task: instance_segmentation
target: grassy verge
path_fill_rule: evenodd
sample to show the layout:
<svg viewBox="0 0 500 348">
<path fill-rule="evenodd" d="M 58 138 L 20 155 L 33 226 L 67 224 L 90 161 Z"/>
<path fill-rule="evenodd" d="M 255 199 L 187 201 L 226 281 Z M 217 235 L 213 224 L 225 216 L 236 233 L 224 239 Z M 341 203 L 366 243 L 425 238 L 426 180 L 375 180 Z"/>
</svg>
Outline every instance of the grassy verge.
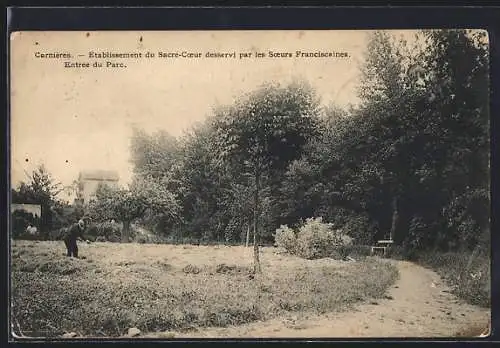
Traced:
<svg viewBox="0 0 500 348">
<path fill-rule="evenodd" d="M 452 289 L 453 293 L 470 304 L 477 305 L 488 308 L 491 304 L 491 279 L 490 260 L 487 256 L 481 255 L 477 256 L 473 261 L 469 269 L 467 267 L 471 253 L 465 253 L 425 253 L 418 256 L 417 262 L 436 271 L 447 283 Z"/>
<path fill-rule="evenodd" d="M 145 332 L 188 329 L 195 327 L 221 327 L 268 319 L 290 312 L 318 313 L 341 310 L 360 300 L 381 297 L 398 276 L 396 269 L 389 264 L 372 260 L 357 262 L 345 262 L 330 260 L 307 261 L 292 257 L 277 256 L 271 248 L 263 253 L 263 275 L 254 278 L 250 275 L 251 264 L 241 261 L 245 248 L 231 247 L 156 246 L 132 244 L 96 243 L 84 250 L 85 259 L 63 258 L 61 245 L 51 242 L 18 242 L 13 246 L 12 271 L 13 318 L 25 334 L 49 336 L 71 331 L 87 336 L 116 336 L 124 334 L 129 327 L 136 327 Z M 236 261 L 227 263 L 229 257 Z"/>
</svg>

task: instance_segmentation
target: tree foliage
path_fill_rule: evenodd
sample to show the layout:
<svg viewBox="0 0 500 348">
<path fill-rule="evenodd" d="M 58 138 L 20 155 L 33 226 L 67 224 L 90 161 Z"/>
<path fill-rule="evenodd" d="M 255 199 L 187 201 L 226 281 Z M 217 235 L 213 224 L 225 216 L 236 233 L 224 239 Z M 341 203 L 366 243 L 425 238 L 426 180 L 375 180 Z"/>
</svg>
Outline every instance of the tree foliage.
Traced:
<svg viewBox="0 0 500 348">
<path fill-rule="evenodd" d="M 261 215 L 262 202 L 266 202 L 272 211 L 273 198 L 269 195 L 265 198 L 261 196 L 261 188 L 266 188 L 272 192 L 275 180 L 287 167 L 291 161 L 300 157 L 302 149 L 309 137 L 315 135 L 315 121 L 317 116 L 318 102 L 311 88 L 303 83 L 295 82 L 284 87 L 276 85 L 265 85 L 248 95 L 244 96 L 233 105 L 221 110 L 215 119 L 219 152 L 219 159 L 230 167 L 240 171 L 237 176 L 246 175 L 249 188 L 253 183 L 254 199 L 253 209 L 254 237 L 254 257 L 256 270 L 260 270 L 258 245 L 260 238 L 259 230 L 262 226 L 259 222 Z"/>
<path fill-rule="evenodd" d="M 17 188 L 11 190 L 11 199 L 12 203 L 27 204 L 36 204 L 41 206 L 40 228 L 42 233 L 46 236 L 48 236 L 49 231 L 59 223 L 55 218 L 54 210 L 58 207 L 59 203 L 57 196 L 62 190 L 61 184 L 55 181 L 44 165 L 40 165 L 32 172 L 28 182 L 21 182 Z"/>
<path fill-rule="evenodd" d="M 131 160 L 134 166 L 134 173 L 139 176 L 148 176 L 155 179 L 161 179 L 170 174 L 178 160 L 179 154 L 179 145 L 177 139 L 165 131 L 158 131 L 152 134 L 147 134 L 143 129 L 134 128 L 130 146 Z"/>
<path fill-rule="evenodd" d="M 398 41 L 386 33 L 378 32 L 371 37 L 360 86 L 361 105 L 350 113 L 350 117 L 327 117 L 322 136 L 312 144 L 311 149 L 301 167 L 308 168 L 311 185 L 302 190 L 312 198 L 311 207 L 318 207 L 313 194 L 320 187 L 325 204 L 322 215 L 335 220 L 327 211 L 341 207 L 350 211 L 351 219 L 363 215 L 368 219 L 365 225 L 369 231 L 366 237 L 381 238 L 389 236 L 389 230 L 395 241 L 410 248 L 443 248 L 474 245 L 483 233 L 488 233 L 489 200 L 488 129 L 488 52 L 482 34 L 454 30 L 450 31 L 424 31 L 418 35 L 415 46 L 411 47 L 403 40 Z M 469 211 L 467 217 L 458 213 L 450 219 L 451 206 L 457 206 L 457 197 L 470 197 L 462 200 L 460 211 Z M 476 206 L 475 216 L 466 207 L 470 204 Z M 455 234 L 464 234 L 467 229 L 469 237 L 464 239 Z"/>
<path fill-rule="evenodd" d="M 89 207 L 89 213 L 94 221 L 104 221 L 113 219 L 123 223 L 122 242 L 129 242 L 130 224 L 136 219 L 142 218 L 147 215 L 154 217 L 160 217 L 174 220 L 179 218 L 178 213 L 178 205 L 175 196 L 160 185 L 156 184 L 153 180 L 146 180 L 136 179 L 128 189 L 120 188 L 116 189 L 105 185 L 100 185 L 97 190 L 95 199 L 90 202 Z"/>
<path fill-rule="evenodd" d="M 488 49 L 487 38 L 483 32 L 462 30 L 424 30 L 417 33 L 414 38 L 398 38 L 388 32 L 373 32 L 369 38 L 358 91 L 361 102 L 355 107 L 342 109 L 335 105 L 322 106 L 312 87 L 300 81 L 285 85 L 267 84 L 236 99 L 235 103 L 215 108 L 213 114 L 182 137 L 175 138 L 164 132 L 151 134 L 137 130 L 132 140 L 132 157 L 136 177 L 154 198 L 147 202 L 137 191 L 123 191 L 117 199 L 128 201 L 127 212 L 135 211 L 152 222 L 154 214 L 145 212 L 160 199 L 148 187 L 166 197 L 173 197 L 157 205 L 177 214 L 164 214 L 166 221 L 155 225 L 158 231 L 167 235 L 204 241 L 243 242 L 250 227 L 256 234 L 256 245 L 265 240 L 272 241 L 274 231 L 283 224 L 297 229 L 309 218 L 322 217 L 324 221 L 349 234 L 357 244 L 369 244 L 379 239 L 390 237 L 407 250 L 469 248 L 480 242 L 488 243 L 489 227 L 489 166 Z"/>
</svg>

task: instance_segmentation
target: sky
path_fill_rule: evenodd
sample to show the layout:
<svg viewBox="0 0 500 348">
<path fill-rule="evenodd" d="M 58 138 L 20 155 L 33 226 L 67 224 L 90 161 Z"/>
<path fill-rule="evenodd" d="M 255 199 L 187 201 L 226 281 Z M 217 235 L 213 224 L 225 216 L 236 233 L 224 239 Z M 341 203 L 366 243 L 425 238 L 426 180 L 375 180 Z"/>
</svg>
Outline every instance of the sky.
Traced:
<svg viewBox="0 0 500 348">
<path fill-rule="evenodd" d="M 344 106 L 357 101 L 356 88 L 359 78 L 359 69 L 366 43 L 367 31 L 205 31 L 191 32 L 20 32 L 11 35 L 11 182 L 14 187 L 39 164 L 43 164 L 56 180 L 67 186 L 77 178 L 79 171 L 97 169 L 118 171 L 122 185 L 130 181 L 132 174 L 132 167 L 129 161 L 129 145 L 132 126 L 140 127 L 149 132 L 162 129 L 177 137 L 195 123 L 203 121 L 214 105 L 231 103 L 238 96 L 270 81 L 286 82 L 296 78 L 305 79 L 315 88 L 323 103 Z M 108 59 L 114 62 L 124 62 L 127 68 L 65 68 L 64 61 L 95 62 L 87 56 L 89 51 L 100 52 L 154 52 L 157 57 L 145 59 Z M 350 56 L 342 58 L 239 58 L 239 52 L 265 52 L 267 56 L 269 51 L 294 53 L 298 50 L 303 51 L 347 52 Z M 179 52 L 183 51 L 202 53 L 203 58 L 159 58 L 157 52 Z M 204 58 L 205 52 L 236 52 L 237 59 Z M 73 59 L 37 58 L 36 53 L 70 53 Z"/>
</svg>

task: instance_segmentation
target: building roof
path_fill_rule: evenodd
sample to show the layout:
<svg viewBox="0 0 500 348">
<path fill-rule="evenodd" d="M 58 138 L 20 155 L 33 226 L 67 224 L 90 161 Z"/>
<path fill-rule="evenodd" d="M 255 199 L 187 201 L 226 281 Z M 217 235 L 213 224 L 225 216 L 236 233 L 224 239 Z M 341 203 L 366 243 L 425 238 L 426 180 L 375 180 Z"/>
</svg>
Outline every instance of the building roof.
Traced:
<svg viewBox="0 0 500 348">
<path fill-rule="evenodd" d="M 117 172 L 116 171 L 98 170 L 93 170 L 91 171 L 84 171 L 80 172 L 80 179 L 87 180 L 94 180 L 113 181 L 117 181 L 119 180 L 119 176 Z"/>
</svg>

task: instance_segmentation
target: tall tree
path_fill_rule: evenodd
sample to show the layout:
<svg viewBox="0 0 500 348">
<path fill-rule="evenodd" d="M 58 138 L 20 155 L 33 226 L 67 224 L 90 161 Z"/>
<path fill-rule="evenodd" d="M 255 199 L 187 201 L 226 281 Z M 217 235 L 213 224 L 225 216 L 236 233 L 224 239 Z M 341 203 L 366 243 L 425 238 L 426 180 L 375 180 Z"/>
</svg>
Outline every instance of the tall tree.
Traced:
<svg viewBox="0 0 500 348">
<path fill-rule="evenodd" d="M 424 248 L 434 244 L 453 240 L 458 226 L 451 229 L 446 226 L 446 207 L 454 197 L 479 186 L 484 190 L 488 175 L 488 154 L 487 49 L 480 34 L 463 30 L 423 31 L 417 35 L 416 45 L 410 50 L 405 41 L 394 41 L 387 33 L 377 33 L 371 38 L 363 74 L 363 83 L 360 92 L 363 102 L 358 112 L 371 128 L 365 140 L 360 142 L 358 147 L 360 151 L 356 157 L 365 169 L 370 168 L 380 177 L 379 187 L 391 198 L 384 204 L 392 210 L 391 234 L 397 241 L 411 244 L 411 248 Z M 486 222 L 479 223 L 477 214 L 475 221 L 486 227 Z M 485 194 L 484 205 L 489 201 Z M 374 160 L 368 160 L 369 153 Z"/>
<path fill-rule="evenodd" d="M 131 161 L 134 166 L 134 174 L 140 176 L 146 177 L 148 176 L 154 179 L 160 179 L 168 175 L 178 162 L 180 153 L 179 143 L 177 139 L 165 131 L 160 131 L 150 134 L 141 129 L 135 128 L 134 127 L 130 145 L 131 153 Z"/>
<path fill-rule="evenodd" d="M 183 206 L 184 228 L 190 237 L 203 240 L 221 240 L 225 227 L 230 218 L 226 209 L 224 189 L 228 184 L 228 177 L 222 172 L 217 170 L 215 159 L 216 152 L 215 139 L 216 135 L 213 128 L 208 121 L 193 127 L 180 139 L 182 158 L 179 169 L 178 178 L 180 183 L 179 197 Z"/>
<path fill-rule="evenodd" d="M 269 187 L 275 173 L 286 168 L 291 161 L 300 157 L 304 145 L 309 137 L 314 136 L 316 129 L 316 121 L 318 113 L 318 101 L 310 87 L 303 83 L 296 82 L 283 87 L 271 84 L 265 85 L 240 99 L 235 104 L 220 110 L 215 120 L 215 126 L 218 131 L 218 141 L 220 157 L 223 163 L 230 163 L 233 168 L 238 168 L 244 171 L 251 180 L 247 183 L 254 187 L 253 215 L 254 231 L 254 272 L 261 272 L 259 255 L 260 229 L 259 219 L 261 215 L 260 195 L 262 187 Z"/>
<path fill-rule="evenodd" d="M 448 229 L 459 231 L 461 247 L 469 247 L 477 243 L 482 237 L 490 233 L 489 228 L 489 177 L 490 173 L 489 156 L 489 63 L 488 37 L 486 31 L 468 30 L 441 30 L 424 32 L 426 39 L 431 43 L 424 53 L 422 60 L 427 68 L 432 67 L 433 74 L 422 77 L 425 81 L 427 94 L 425 110 L 438 126 L 434 130 L 427 129 L 427 133 L 434 134 L 436 144 L 445 159 L 440 161 L 440 165 L 436 167 L 436 175 L 443 184 L 442 194 L 447 203 L 441 218 L 449 220 Z"/>
<path fill-rule="evenodd" d="M 181 146 L 178 140 L 167 132 L 162 130 L 149 134 L 142 129 L 134 128 L 133 131 L 130 144 L 131 156 L 131 162 L 133 165 L 134 179 L 140 182 L 149 182 L 150 185 L 158 186 L 160 190 L 165 190 L 169 192 L 174 192 L 178 195 L 182 194 L 182 190 L 179 173 L 179 168 L 181 161 Z M 153 214 L 149 209 L 146 215 L 142 216 L 143 223 L 149 228 L 162 231 L 166 229 L 172 229 L 173 220 L 166 215 Z"/>
<path fill-rule="evenodd" d="M 126 243 L 130 241 L 130 228 L 133 220 L 144 217 L 148 213 L 158 216 L 162 216 L 174 220 L 180 218 L 178 213 L 179 207 L 175 195 L 166 190 L 162 186 L 158 185 L 152 180 L 147 180 L 137 179 L 131 184 L 129 189 L 118 189 L 112 188 L 106 185 L 100 185 L 96 193 L 96 198 L 89 203 L 89 214 L 94 220 L 99 221 L 110 219 L 115 219 L 123 223 L 122 236 L 122 242 Z"/>
</svg>

